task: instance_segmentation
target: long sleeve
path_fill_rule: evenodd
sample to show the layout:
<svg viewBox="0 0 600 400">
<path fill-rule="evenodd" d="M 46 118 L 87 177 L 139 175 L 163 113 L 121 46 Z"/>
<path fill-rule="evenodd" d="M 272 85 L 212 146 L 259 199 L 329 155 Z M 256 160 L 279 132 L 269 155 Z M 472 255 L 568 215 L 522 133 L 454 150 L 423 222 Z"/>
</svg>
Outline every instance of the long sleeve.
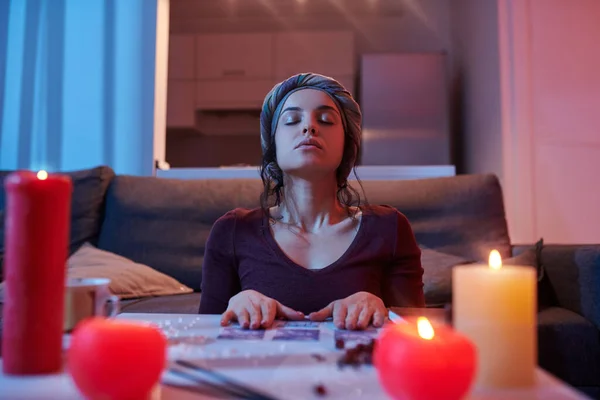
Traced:
<svg viewBox="0 0 600 400">
<path fill-rule="evenodd" d="M 397 221 L 395 245 L 391 264 L 387 270 L 382 283 L 383 300 L 386 306 L 405 307 L 424 307 L 425 303 L 423 289 L 423 269 L 421 265 L 421 252 L 416 240 L 408 219 L 402 214 L 398 212 Z"/>
<path fill-rule="evenodd" d="M 201 298 L 199 314 L 221 314 L 226 310 L 230 298 L 241 290 L 235 254 L 234 241 L 236 218 L 235 209 L 220 217 L 214 224 L 207 240 L 202 268 Z"/>
</svg>

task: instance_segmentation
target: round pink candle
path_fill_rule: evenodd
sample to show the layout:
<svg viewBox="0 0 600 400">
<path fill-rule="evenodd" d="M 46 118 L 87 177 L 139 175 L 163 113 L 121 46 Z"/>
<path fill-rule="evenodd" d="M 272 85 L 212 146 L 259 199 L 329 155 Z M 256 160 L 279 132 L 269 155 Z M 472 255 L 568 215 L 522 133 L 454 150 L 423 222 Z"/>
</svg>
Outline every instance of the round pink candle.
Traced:
<svg viewBox="0 0 600 400">
<path fill-rule="evenodd" d="M 167 350 L 167 339 L 159 328 L 139 322 L 97 317 L 82 320 L 76 327 L 73 333 L 69 350 L 67 363 L 69 372 L 79 390 L 89 399 L 140 400 L 148 399 L 154 387 L 159 381 L 166 364 Z"/>
<path fill-rule="evenodd" d="M 416 321 L 410 320 L 405 323 L 391 324 L 385 327 L 377 341 L 374 352 L 374 361 L 380 381 L 386 391 L 395 399 L 410 400 L 457 400 L 463 398 L 469 389 L 474 377 L 476 362 L 476 350 L 473 344 L 466 338 L 445 325 L 433 327 L 426 318 L 420 318 Z"/>
<path fill-rule="evenodd" d="M 38 172 L 21 171 L 13 173 L 6 178 L 5 260 L 4 264 L 5 284 L 5 301 L 3 311 L 2 355 L 4 373 L 16 375 L 56 373 L 62 368 L 62 335 L 64 308 L 65 270 L 68 251 L 72 184 L 69 177 L 60 175 L 49 175 L 43 171 Z"/>
</svg>

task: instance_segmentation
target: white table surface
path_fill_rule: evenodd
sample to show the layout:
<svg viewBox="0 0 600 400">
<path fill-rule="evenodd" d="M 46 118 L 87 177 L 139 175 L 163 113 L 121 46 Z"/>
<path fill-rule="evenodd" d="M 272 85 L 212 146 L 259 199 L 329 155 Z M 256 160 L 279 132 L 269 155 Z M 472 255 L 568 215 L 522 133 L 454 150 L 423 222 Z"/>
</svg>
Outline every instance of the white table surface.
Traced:
<svg viewBox="0 0 600 400">
<path fill-rule="evenodd" d="M 219 316 L 206 316 L 183 314 L 130 314 L 124 313 L 117 318 L 149 322 L 161 327 L 169 339 L 169 361 L 180 358 L 215 369 L 233 379 L 280 399 L 389 399 L 379 384 L 374 366 L 362 366 L 358 369 L 347 367 L 339 370 L 335 362 L 343 352 L 334 348 L 333 327 L 331 323 L 325 323 L 320 326 L 320 340 L 316 342 L 286 341 L 271 341 L 275 330 L 268 330 L 263 341 L 217 340 L 220 329 L 218 325 Z M 0 399 L 22 400 L 28 399 L 82 399 L 67 372 L 55 375 L 27 377 L 11 377 L 0 374 Z M 534 388 L 519 390 L 487 391 L 475 389 L 466 397 L 472 400 L 538 399 L 542 400 L 567 399 L 586 399 L 586 397 L 542 370 L 537 370 L 538 383 Z M 153 393 L 152 400 L 191 399 L 204 399 L 209 397 L 162 385 Z M 165 371 L 162 377 L 162 383 L 192 384 Z M 315 384 L 323 384 L 327 389 L 327 394 L 324 398 L 315 394 L 313 390 Z M 312 354 L 321 354 L 326 361 L 318 361 Z M 68 336 L 65 336 L 65 347 L 68 346 Z"/>
</svg>

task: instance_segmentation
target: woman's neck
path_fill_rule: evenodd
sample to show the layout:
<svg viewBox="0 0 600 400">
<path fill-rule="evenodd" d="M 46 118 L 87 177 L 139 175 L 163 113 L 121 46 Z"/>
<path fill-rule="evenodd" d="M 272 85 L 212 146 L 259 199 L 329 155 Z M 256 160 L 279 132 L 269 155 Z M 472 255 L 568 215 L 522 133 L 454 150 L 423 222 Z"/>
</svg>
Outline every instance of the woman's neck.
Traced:
<svg viewBox="0 0 600 400">
<path fill-rule="evenodd" d="M 315 233 L 324 227 L 337 224 L 347 216 L 344 208 L 339 202 L 337 198 L 337 184 L 335 179 L 325 179 L 317 181 L 288 177 L 285 182 L 281 205 L 279 207 L 279 212 L 282 222 L 294 225 L 307 232 Z"/>
</svg>

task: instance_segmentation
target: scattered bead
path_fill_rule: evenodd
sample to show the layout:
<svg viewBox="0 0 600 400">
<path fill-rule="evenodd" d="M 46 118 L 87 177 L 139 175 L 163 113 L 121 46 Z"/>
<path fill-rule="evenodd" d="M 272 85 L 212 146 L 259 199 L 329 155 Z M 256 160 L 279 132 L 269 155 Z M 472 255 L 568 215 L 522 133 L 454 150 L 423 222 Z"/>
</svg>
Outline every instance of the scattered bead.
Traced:
<svg viewBox="0 0 600 400">
<path fill-rule="evenodd" d="M 314 391 L 317 395 L 322 396 L 323 396 L 327 395 L 327 391 L 324 385 L 323 384 L 319 384 L 314 387 Z"/>
</svg>

